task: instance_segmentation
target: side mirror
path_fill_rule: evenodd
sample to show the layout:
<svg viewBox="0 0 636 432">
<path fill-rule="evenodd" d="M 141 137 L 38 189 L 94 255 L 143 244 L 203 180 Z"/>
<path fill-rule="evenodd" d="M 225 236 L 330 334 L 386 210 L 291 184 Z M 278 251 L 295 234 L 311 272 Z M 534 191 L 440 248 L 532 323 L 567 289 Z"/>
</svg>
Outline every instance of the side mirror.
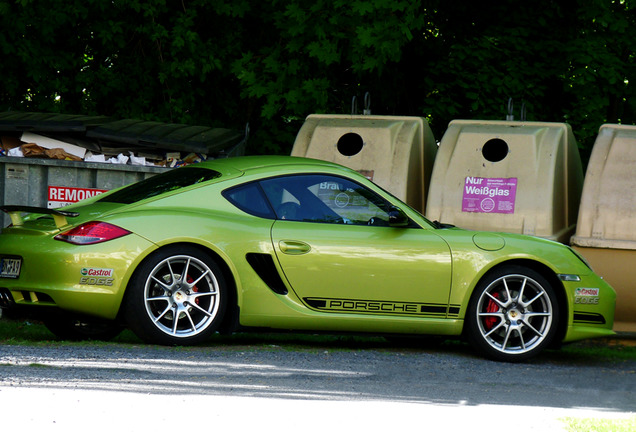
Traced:
<svg viewBox="0 0 636 432">
<path fill-rule="evenodd" d="M 409 224 L 409 220 L 408 216 L 404 212 L 404 211 L 397 207 L 392 206 L 389 210 L 388 214 L 389 216 L 389 226 L 394 227 L 404 227 Z"/>
</svg>

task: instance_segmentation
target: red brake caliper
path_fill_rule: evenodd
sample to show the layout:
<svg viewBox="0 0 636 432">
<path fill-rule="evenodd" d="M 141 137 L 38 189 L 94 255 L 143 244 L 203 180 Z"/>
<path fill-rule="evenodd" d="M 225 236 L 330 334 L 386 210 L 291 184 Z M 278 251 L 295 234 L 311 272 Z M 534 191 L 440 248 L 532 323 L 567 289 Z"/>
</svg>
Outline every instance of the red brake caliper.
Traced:
<svg viewBox="0 0 636 432">
<path fill-rule="evenodd" d="M 499 306 L 493 299 L 489 299 L 486 309 L 486 313 L 493 313 L 499 311 Z M 490 330 L 497 323 L 498 319 L 497 317 L 485 317 L 484 320 L 484 324 L 487 330 Z M 499 294 L 495 292 L 491 296 L 497 299 L 499 298 Z"/>
<path fill-rule="evenodd" d="M 190 276 L 188 274 L 187 279 L 187 281 L 189 284 L 193 282 L 195 280 Z M 195 286 L 193 286 L 192 289 L 193 292 L 198 292 L 198 288 Z M 197 297 L 194 302 L 198 305 L 199 304 L 199 300 Z"/>
</svg>

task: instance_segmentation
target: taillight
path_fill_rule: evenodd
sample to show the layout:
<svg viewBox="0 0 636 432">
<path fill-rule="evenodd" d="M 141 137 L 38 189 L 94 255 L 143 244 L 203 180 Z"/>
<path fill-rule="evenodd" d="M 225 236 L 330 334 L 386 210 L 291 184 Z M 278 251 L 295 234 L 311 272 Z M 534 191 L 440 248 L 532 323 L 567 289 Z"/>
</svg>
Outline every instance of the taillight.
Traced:
<svg viewBox="0 0 636 432">
<path fill-rule="evenodd" d="M 130 234 L 130 231 L 108 223 L 93 221 L 81 225 L 63 233 L 56 235 L 54 239 L 78 245 L 85 245 L 105 242 L 111 240 Z"/>
</svg>

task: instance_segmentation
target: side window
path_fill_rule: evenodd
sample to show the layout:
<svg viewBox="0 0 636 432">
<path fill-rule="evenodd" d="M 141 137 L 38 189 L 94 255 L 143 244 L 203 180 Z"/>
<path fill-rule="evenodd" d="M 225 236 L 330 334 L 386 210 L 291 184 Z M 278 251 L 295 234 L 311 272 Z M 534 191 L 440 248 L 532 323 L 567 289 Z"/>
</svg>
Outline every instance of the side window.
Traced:
<svg viewBox="0 0 636 432">
<path fill-rule="evenodd" d="M 350 180 L 336 176 L 324 175 L 295 175 L 265 180 L 261 182 L 263 188 L 279 219 L 299 221 L 364 225 L 374 225 L 387 226 L 389 218 L 387 211 L 388 205 L 381 197 L 364 187 Z"/>
<path fill-rule="evenodd" d="M 246 185 L 242 185 L 225 191 L 222 193 L 225 198 L 238 208 L 247 213 L 260 217 L 273 219 L 276 217 L 271 207 L 264 196 L 262 191 L 258 183 L 251 183 Z"/>
</svg>

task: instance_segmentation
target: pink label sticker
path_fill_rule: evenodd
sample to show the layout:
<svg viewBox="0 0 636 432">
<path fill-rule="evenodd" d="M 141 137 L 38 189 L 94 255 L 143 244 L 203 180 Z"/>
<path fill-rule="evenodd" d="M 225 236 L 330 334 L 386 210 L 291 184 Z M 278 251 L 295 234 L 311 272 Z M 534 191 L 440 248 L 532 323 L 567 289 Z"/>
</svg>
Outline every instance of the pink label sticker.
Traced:
<svg viewBox="0 0 636 432">
<path fill-rule="evenodd" d="M 517 184 L 517 178 L 492 178 L 466 177 L 464 187 L 462 205 L 462 212 L 494 213 L 513 214 L 514 212 Z"/>
</svg>

